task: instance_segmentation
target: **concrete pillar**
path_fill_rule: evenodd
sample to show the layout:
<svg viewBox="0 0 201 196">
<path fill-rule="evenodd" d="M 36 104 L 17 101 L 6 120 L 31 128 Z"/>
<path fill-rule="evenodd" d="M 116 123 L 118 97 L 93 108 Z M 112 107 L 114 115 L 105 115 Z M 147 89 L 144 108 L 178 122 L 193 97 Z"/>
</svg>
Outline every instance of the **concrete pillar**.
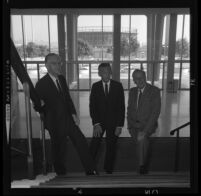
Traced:
<svg viewBox="0 0 201 196">
<path fill-rule="evenodd" d="M 152 61 L 154 56 L 155 47 L 154 42 L 154 37 L 155 21 L 155 14 L 149 14 L 147 17 L 147 59 L 148 61 Z M 148 63 L 147 66 L 147 79 L 148 81 L 152 81 L 152 75 L 153 65 L 150 63 Z"/>
<path fill-rule="evenodd" d="M 172 90 L 173 85 L 174 73 L 174 67 L 175 53 L 176 39 L 176 35 L 177 19 L 177 14 L 171 14 L 170 17 L 170 24 L 169 33 L 168 54 L 168 58 L 167 75 L 167 90 Z"/>
<path fill-rule="evenodd" d="M 155 47 L 154 60 L 159 61 L 161 60 L 162 44 L 163 29 L 164 19 L 164 15 L 160 14 L 157 14 L 156 17 L 155 34 Z M 160 72 L 160 63 L 156 63 L 154 66 L 154 81 L 158 81 L 159 80 Z"/>
<path fill-rule="evenodd" d="M 113 62 L 112 69 L 113 73 L 112 74 L 112 78 L 117 81 L 120 81 L 120 49 L 121 33 L 121 15 L 119 14 L 114 14 L 114 26 L 113 43 Z"/>
<path fill-rule="evenodd" d="M 150 61 L 157 61 L 161 60 L 162 42 L 163 31 L 164 17 L 162 14 L 151 14 L 146 18 L 148 18 L 147 25 L 147 60 Z M 160 68 L 160 64 L 156 63 L 156 64 L 149 63 L 147 69 L 147 80 L 152 82 L 153 85 L 154 81 L 158 81 L 159 80 Z"/>
<path fill-rule="evenodd" d="M 68 60 L 69 62 L 76 61 L 77 59 L 77 15 L 69 14 L 67 16 L 67 34 L 68 56 Z M 77 65 L 73 63 L 68 63 L 67 72 L 68 77 L 68 81 L 69 85 L 76 83 L 76 85 L 78 80 L 77 69 Z"/>
<path fill-rule="evenodd" d="M 58 40 L 59 54 L 61 58 L 62 64 L 62 73 L 65 77 L 66 79 L 66 58 L 65 43 L 66 39 L 65 41 L 65 33 L 64 14 L 58 14 L 57 20 L 58 26 Z"/>
</svg>

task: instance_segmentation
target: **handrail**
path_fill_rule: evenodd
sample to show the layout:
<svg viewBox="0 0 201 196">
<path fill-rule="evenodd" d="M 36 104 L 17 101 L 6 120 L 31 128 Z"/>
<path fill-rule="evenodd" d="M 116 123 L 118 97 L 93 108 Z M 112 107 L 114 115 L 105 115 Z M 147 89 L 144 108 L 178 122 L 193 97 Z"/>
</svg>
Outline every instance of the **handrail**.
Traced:
<svg viewBox="0 0 201 196">
<path fill-rule="evenodd" d="M 174 135 L 174 133 L 180 131 L 180 129 L 181 129 L 189 125 L 191 123 L 189 122 L 187 123 L 186 123 L 170 131 L 170 135 Z"/>
<path fill-rule="evenodd" d="M 176 148 L 175 152 L 174 167 L 174 172 L 177 172 L 178 171 L 179 159 L 180 156 L 179 151 L 180 146 L 179 143 L 179 131 L 183 128 L 189 125 L 191 123 L 189 122 L 187 123 L 186 123 L 170 131 L 170 135 L 174 135 L 175 131 L 177 133 L 176 138 L 176 145 L 175 149 Z"/>
<path fill-rule="evenodd" d="M 37 94 L 30 78 L 25 67 L 23 65 L 23 63 L 12 40 L 13 39 L 10 39 L 11 55 L 11 65 L 17 76 L 22 84 L 23 84 L 25 96 L 26 116 L 27 124 L 28 146 L 29 147 L 28 154 L 28 174 L 30 178 L 33 178 L 33 163 L 32 144 L 32 133 L 31 118 L 30 99 L 31 99 L 34 104 L 35 105 L 39 106 L 41 103 L 40 104 L 40 99 Z M 45 144 L 43 143 L 43 161 L 44 163 L 46 162 L 45 151 Z M 44 168 L 44 173 L 46 173 L 46 165 L 47 164 L 43 164 Z M 41 128 L 44 130 L 43 126 L 43 121 L 41 121 Z M 44 132 L 45 131 L 43 131 L 43 135 L 44 137 Z M 43 141 L 44 141 L 45 138 L 43 138 Z"/>
</svg>

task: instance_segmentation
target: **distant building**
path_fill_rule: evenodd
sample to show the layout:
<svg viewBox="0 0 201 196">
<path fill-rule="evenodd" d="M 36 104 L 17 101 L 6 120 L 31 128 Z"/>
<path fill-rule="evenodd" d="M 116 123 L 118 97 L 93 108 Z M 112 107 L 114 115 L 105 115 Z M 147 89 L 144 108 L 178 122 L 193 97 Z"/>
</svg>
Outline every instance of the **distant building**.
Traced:
<svg viewBox="0 0 201 196">
<path fill-rule="evenodd" d="M 107 53 L 108 48 L 112 47 L 113 45 L 113 34 L 112 27 L 104 27 L 103 31 L 101 27 L 95 27 L 91 26 L 93 27 L 82 27 L 78 29 L 78 34 L 77 32 L 78 38 L 79 39 L 81 39 L 87 42 L 93 49 L 93 55 L 95 58 L 99 58 L 101 59 L 103 54 L 103 58 L 112 58 L 112 54 Z M 121 36 L 129 38 L 129 30 L 128 28 L 124 28 L 121 33 Z M 136 37 L 137 40 L 137 29 L 132 29 L 130 36 L 135 37 Z"/>
</svg>

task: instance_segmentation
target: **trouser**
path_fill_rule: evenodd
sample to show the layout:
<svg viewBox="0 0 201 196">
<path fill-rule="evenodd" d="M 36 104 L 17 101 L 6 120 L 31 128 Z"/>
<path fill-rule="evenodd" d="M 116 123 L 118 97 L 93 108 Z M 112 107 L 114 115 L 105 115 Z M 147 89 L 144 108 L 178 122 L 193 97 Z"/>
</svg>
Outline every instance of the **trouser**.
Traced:
<svg viewBox="0 0 201 196">
<path fill-rule="evenodd" d="M 100 137 L 93 137 L 90 144 L 90 151 L 95 161 L 97 153 L 101 143 L 104 132 L 106 131 L 106 150 L 104 162 L 104 170 L 110 172 L 112 172 L 113 171 L 114 163 L 116 155 L 116 144 L 118 136 L 114 135 L 115 129 L 110 129 L 104 130 L 102 127 L 103 131 Z"/>
<path fill-rule="evenodd" d="M 146 165 L 147 163 L 148 154 L 149 144 L 149 137 L 143 137 L 145 138 L 139 141 L 137 141 L 137 149 L 139 160 L 139 165 Z"/>
<path fill-rule="evenodd" d="M 137 141 L 138 135 L 141 132 L 137 131 L 131 130 L 131 135 L 134 140 L 136 144 L 136 151 L 138 158 L 139 165 L 145 165 L 147 164 L 148 152 L 149 148 L 150 138 L 149 136 L 145 137 L 139 141 L 138 139 Z"/>
<path fill-rule="evenodd" d="M 97 169 L 96 168 L 95 162 L 93 159 L 89 150 L 88 144 L 86 139 L 78 126 L 76 126 L 73 122 L 69 127 L 69 129 L 66 136 L 65 136 L 61 134 L 51 134 L 52 148 L 53 161 L 55 170 L 57 173 L 60 172 L 66 171 L 66 166 L 65 162 L 66 156 L 65 158 L 66 152 L 66 147 L 67 136 L 68 135 L 72 142 L 80 158 L 82 164 L 84 168 L 85 172 L 91 172 Z"/>
</svg>

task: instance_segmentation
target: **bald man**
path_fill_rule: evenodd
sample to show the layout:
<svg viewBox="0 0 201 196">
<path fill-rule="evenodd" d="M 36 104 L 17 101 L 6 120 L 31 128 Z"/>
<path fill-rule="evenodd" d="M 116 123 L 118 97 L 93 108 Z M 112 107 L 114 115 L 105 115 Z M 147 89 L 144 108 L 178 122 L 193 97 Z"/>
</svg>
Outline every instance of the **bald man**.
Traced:
<svg viewBox="0 0 201 196">
<path fill-rule="evenodd" d="M 132 73 L 133 80 L 136 85 L 136 87 L 131 88 L 129 92 L 128 104 L 127 111 L 127 116 L 128 130 L 130 134 L 134 139 L 137 145 L 137 153 L 139 161 L 139 174 L 148 174 L 147 161 L 147 157 L 149 145 L 149 139 L 151 135 L 155 132 L 158 124 L 157 121 L 159 117 L 160 113 L 161 106 L 160 89 L 146 82 L 146 75 L 144 71 L 137 69 Z"/>
</svg>

